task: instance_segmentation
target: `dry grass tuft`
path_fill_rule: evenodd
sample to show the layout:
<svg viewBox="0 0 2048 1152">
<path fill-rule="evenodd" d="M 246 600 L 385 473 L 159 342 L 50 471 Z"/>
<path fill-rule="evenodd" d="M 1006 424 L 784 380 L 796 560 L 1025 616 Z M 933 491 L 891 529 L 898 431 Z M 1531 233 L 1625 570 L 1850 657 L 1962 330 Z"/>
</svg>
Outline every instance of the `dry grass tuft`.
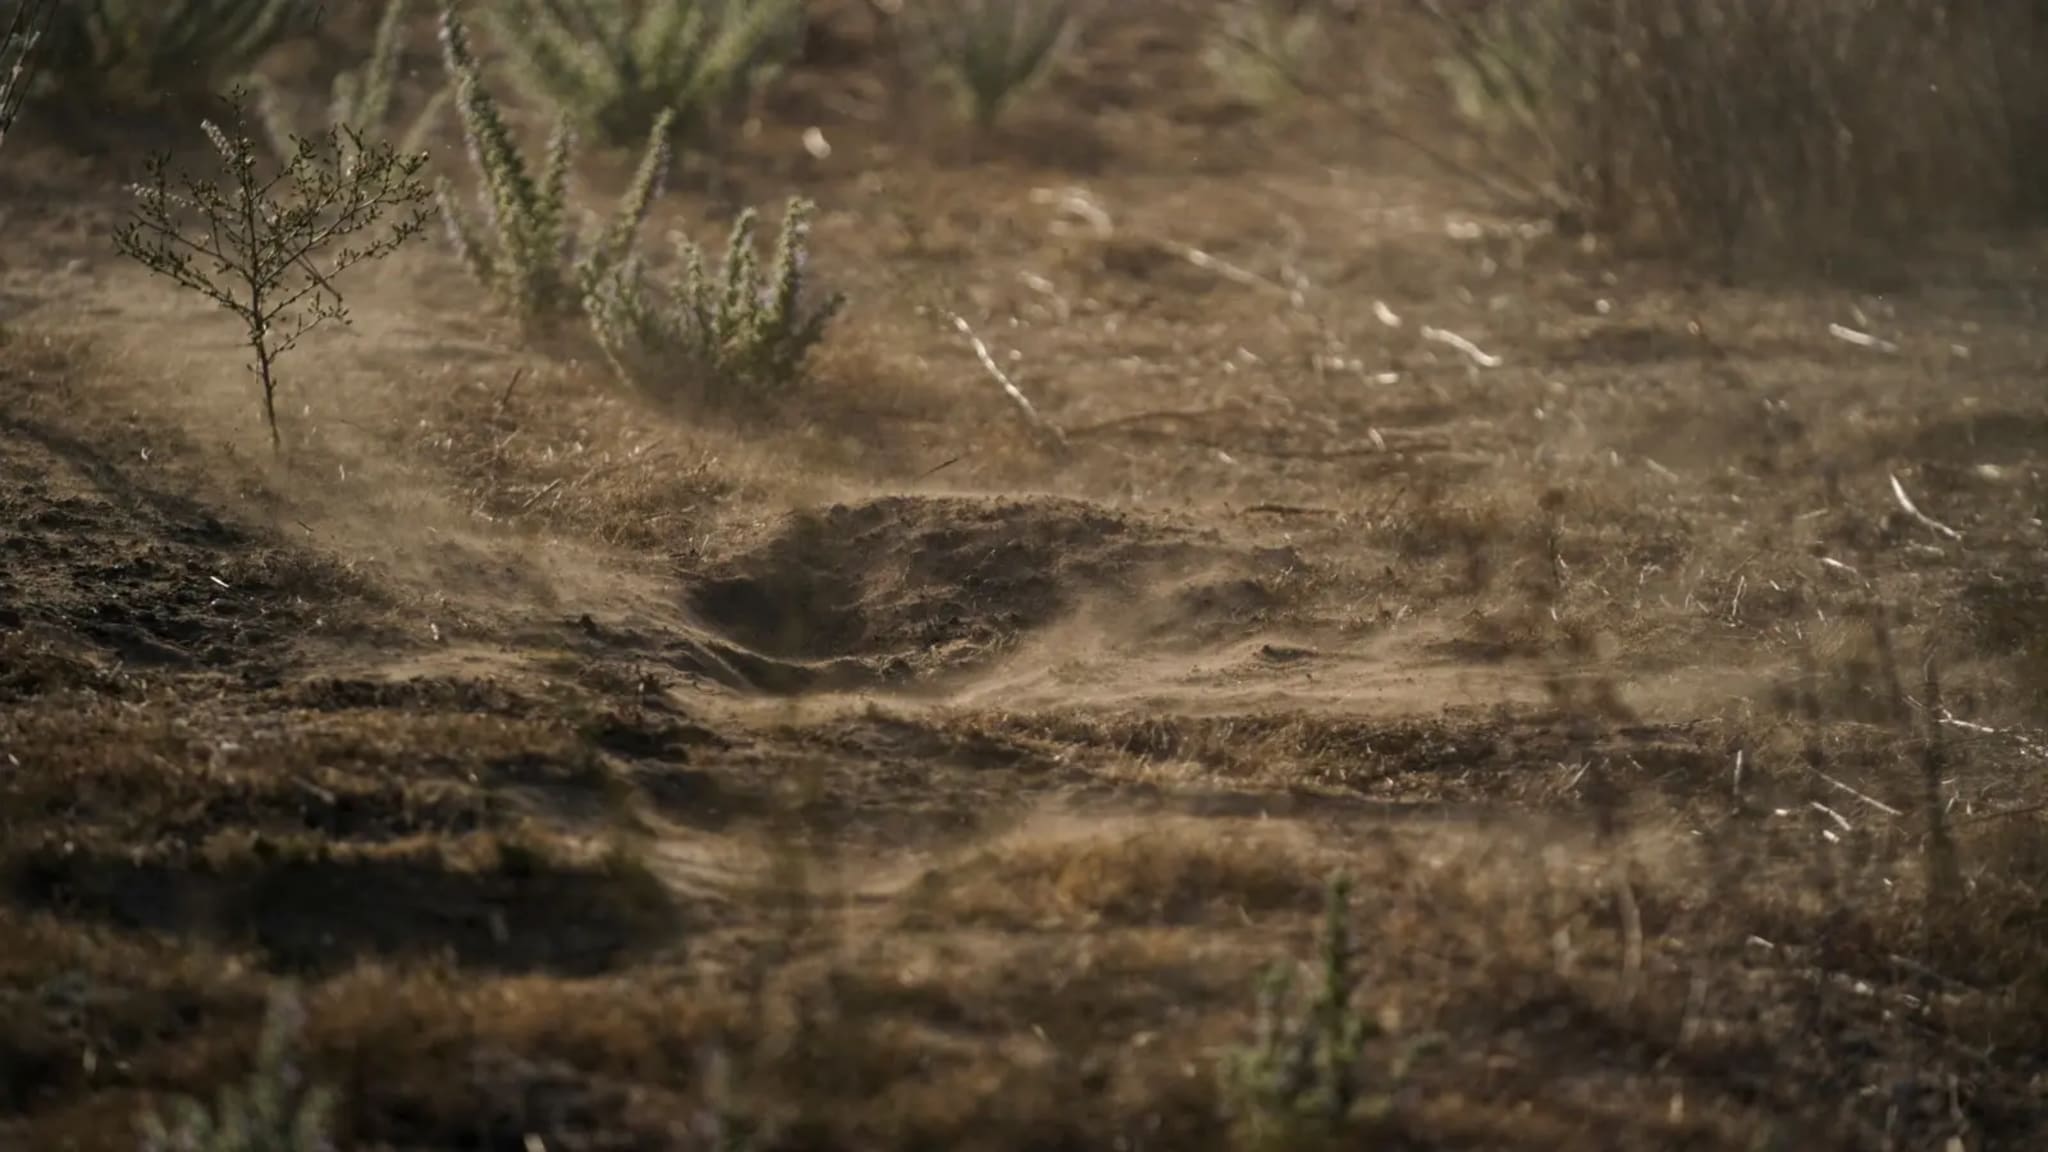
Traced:
<svg viewBox="0 0 2048 1152">
<path fill-rule="evenodd" d="M 1312 847 L 1298 834 L 1280 829 L 1220 831 L 1210 822 L 1153 822 L 1140 827 L 1083 827 L 1031 832 L 925 876 L 909 898 L 915 913 L 969 921 L 1023 925 L 1058 923 L 1179 923 L 1199 919 L 1212 909 L 1233 907 L 1245 913 L 1314 907 L 1320 891 L 1313 868 L 1304 862 Z"/>
<path fill-rule="evenodd" d="M 2048 92 L 2040 82 L 2048 41 L 2039 7 L 2024 0 L 1969 6 L 1922 0 L 1877 5 L 1783 4 L 1767 0 L 1557 0 L 1452 4 L 1421 0 L 1444 34 L 1448 77 L 1461 106 L 1530 185 L 1594 230 L 1732 257 L 1738 250 L 1789 244 L 1826 251 L 2005 217 L 2041 207 L 2039 143 Z"/>
</svg>

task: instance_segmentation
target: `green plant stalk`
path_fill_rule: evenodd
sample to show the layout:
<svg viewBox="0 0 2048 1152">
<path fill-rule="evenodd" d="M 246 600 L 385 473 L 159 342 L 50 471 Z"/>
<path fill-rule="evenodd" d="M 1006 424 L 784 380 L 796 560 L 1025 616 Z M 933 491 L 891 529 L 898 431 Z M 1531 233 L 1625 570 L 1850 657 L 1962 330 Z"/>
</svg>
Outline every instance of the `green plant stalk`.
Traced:
<svg viewBox="0 0 2048 1152">
<path fill-rule="evenodd" d="M 621 142 L 642 136 L 664 113 L 673 113 L 678 134 L 697 144 L 709 142 L 741 96 L 768 77 L 789 51 L 803 18 L 802 0 L 496 0 L 487 10 L 528 87 L 547 96 L 606 141 Z"/>
<path fill-rule="evenodd" d="M 585 311 L 598 296 L 594 286 L 629 260 L 652 204 L 660 195 L 673 158 L 669 141 L 677 115 L 669 110 L 655 115 L 634 174 L 607 224 L 585 228 L 585 244 L 574 245 L 568 222 L 570 176 L 577 137 L 567 113 L 558 118 L 536 176 L 512 138 L 469 43 L 467 29 L 450 5 L 440 19 L 443 56 L 455 90 L 454 101 L 468 156 L 477 179 L 477 210 L 474 216 L 457 203 L 452 184 L 443 178 L 435 189 L 447 219 L 451 241 L 466 267 L 528 329 Z"/>
<path fill-rule="evenodd" d="M 712 390 L 712 400 L 756 398 L 787 389 L 804 375 L 804 363 L 845 301 L 836 294 L 808 308 L 804 299 L 810 203 L 793 197 L 786 206 L 781 236 L 765 277 L 756 250 L 757 214 L 748 208 L 735 221 L 717 274 L 708 276 L 705 252 L 685 237 L 676 237 L 678 274 L 665 282 L 652 282 L 638 258 L 629 258 L 589 281 L 587 308 L 598 343 L 623 382 L 652 386 L 658 376 L 680 369 L 688 379 Z"/>
<path fill-rule="evenodd" d="M 167 107 L 182 112 L 215 95 L 221 85 L 248 74 L 265 54 L 285 38 L 311 28 L 319 13 L 315 0 L 60 0 L 52 30 L 53 49 L 47 64 L 60 92 L 122 107 Z"/>
<path fill-rule="evenodd" d="M 971 122 L 980 135 L 991 131 L 1018 94 L 1048 71 L 1061 45 L 1069 38 L 1078 19 L 1074 0 L 918 0 L 912 11 L 914 32 L 933 63 L 959 86 Z"/>
<path fill-rule="evenodd" d="M 297 1055 L 304 1024 L 304 1011 L 295 992 L 287 987 L 273 993 L 259 1042 L 254 1070 L 243 1085 L 223 1087 L 212 1110 L 196 1100 L 184 1097 L 173 1102 L 169 1114 L 146 1112 L 141 1119 L 142 1152 L 336 1152 L 332 1131 L 337 1098 L 328 1088 L 305 1086 Z"/>
<path fill-rule="evenodd" d="M 348 129 L 364 134 L 383 135 L 387 131 L 404 44 L 404 21 L 411 11 L 411 0 L 388 0 L 377 26 L 371 51 L 361 68 L 339 73 L 332 84 L 323 128 Z M 245 82 L 256 91 L 259 111 L 271 149 L 280 157 L 289 157 L 295 150 L 298 133 L 286 113 L 282 94 L 261 78 L 252 76 Z M 421 152 L 426 138 L 451 96 L 445 86 L 430 97 L 396 145 L 401 154 Z"/>
</svg>

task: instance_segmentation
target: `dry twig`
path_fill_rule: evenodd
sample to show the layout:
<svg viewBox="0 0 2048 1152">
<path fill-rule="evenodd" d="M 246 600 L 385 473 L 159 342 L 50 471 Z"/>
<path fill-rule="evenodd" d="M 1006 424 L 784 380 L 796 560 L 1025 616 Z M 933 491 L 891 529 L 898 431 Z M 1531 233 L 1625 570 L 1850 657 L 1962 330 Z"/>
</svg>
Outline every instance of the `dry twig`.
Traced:
<svg viewBox="0 0 2048 1152">
<path fill-rule="evenodd" d="M 1964 539 L 1958 531 L 1933 519 L 1921 511 L 1907 493 L 1896 474 L 1890 474 L 1889 478 L 1894 495 L 1901 508 L 1912 518 L 1938 535 L 1959 543 Z"/>
<path fill-rule="evenodd" d="M 967 338 L 984 368 L 996 381 L 1024 415 L 1034 430 L 1063 450 L 1067 448 L 1067 439 L 1058 427 L 1047 420 L 996 361 L 987 345 L 975 332 L 966 320 L 957 314 L 949 314 L 949 318 L 954 327 Z"/>
</svg>

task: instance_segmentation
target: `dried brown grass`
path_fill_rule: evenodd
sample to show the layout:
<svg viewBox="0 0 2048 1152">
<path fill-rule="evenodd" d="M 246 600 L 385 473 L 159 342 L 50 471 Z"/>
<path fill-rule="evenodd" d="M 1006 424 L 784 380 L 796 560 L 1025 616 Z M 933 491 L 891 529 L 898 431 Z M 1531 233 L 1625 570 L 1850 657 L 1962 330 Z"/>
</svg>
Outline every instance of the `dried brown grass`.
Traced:
<svg viewBox="0 0 2048 1152">
<path fill-rule="evenodd" d="M 1421 1 L 1438 21 L 1455 86 L 1493 144 L 1580 224 L 1598 231 L 1729 257 L 1770 244 L 1836 254 L 1856 244 L 2012 219 L 2043 208 L 2041 147 L 2048 108 L 2048 10 L 2034 0 L 1900 0 L 1886 4 L 1787 3 L 1776 0 L 1555 0 L 1530 3 Z"/>
</svg>

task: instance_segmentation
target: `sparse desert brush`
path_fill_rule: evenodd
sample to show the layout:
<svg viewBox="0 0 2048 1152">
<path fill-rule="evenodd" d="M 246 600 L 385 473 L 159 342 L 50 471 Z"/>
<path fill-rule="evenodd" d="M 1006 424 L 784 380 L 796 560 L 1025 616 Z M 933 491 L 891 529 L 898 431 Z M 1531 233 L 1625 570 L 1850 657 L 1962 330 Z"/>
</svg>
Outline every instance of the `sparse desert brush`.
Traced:
<svg viewBox="0 0 2048 1152">
<path fill-rule="evenodd" d="M 1739 248 L 1790 242 L 1819 245 L 1895 237 L 1996 215 L 2026 191 L 2022 160 L 2034 151 L 2015 142 L 2046 107 L 2036 81 L 2048 40 L 2016 0 L 1961 9 L 1942 0 L 1905 0 L 1884 4 L 1789 4 L 1760 0 L 1413 0 L 1443 31 L 1445 72 L 1459 106 L 1492 147 L 1495 170 L 1506 169 L 1598 230 L 1731 257 Z"/>
<path fill-rule="evenodd" d="M 1045 75 L 1081 21 L 1081 9 L 1078 0 L 906 0 L 902 11 L 913 52 L 957 87 L 976 130 L 987 132 L 1019 94 Z"/>
<path fill-rule="evenodd" d="M 610 221 L 599 229 L 586 220 L 584 243 L 574 244 L 569 219 L 569 171 L 576 138 L 567 115 L 558 120 L 537 173 L 512 138 L 495 98 L 486 88 L 464 24 L 450 6 L 441 17 L 441 39 L 461 129 L 477 182 L 478 211 L 474 217 L 457 204 L 452 185 L 444 179 L 437 184 L 437 195 L 456 250 L 471 273 L 530 331 L 580 313 L 589 285 L 600 281 L 631 256 L 650 205 L 659 195 L 671 158 L 669 139 L 675 113 L 667 109 L 656 115 L 637 169 Z"/>
<path fill-rule="evenodd" d="M 787 203 L 776 249 L 764 273 L 756 248 L 757 213 L 747 209 L 736 219 L 724 258 L 713 276 L 703 249 L 685 237 L 675 237 L 680 274 L 658 282 L 649 273 L 636 255 L 588 282 L 586 308 L 598 343 L 622 380 L 660 394 L 684 390 L 713 401 L 757 400 L 787 390 L 802 378 L 807 358 L 844 302 L 837 294 L 812 303 L 807 281 L 810 202 L 794 198 Z"/>
<path fill-rule="evenodd" d="M 186 114 L 228 85 L 244 79 L 271 49 L 289 37 L 311 30 L 319 16 L 321 0 L 59 0 L 47 70 L 58 89 L 57 98 L 69 105 Z"/>
<path fill-rule="evenodd" d="M 340 73 L 333 81 L 323 129 L 348 129 L 360 134 L 385 135 L 393 103 L 394 90 L 404 45 L 404 22 L 411 10 L 410 0 L 388 0 L 377 25 L 370 55 L 361 68 Z M 278 156 L 287 157 L 295 152 L 298 133 L 286 111 L 286 96 L 267 82 L 253 81 L 257 105 L 270 146 Z M 439 89 L 399 140 L 398 151 L 408 154 L 419 152 L 426 135 L 448 99 L 448 88 Z"/>
<path fill-rule="evenodd" d="M 135 188 L 136 204 L 130 219 L 116 230 L 116 247 L 139 264 L 231 312 L 243 323 L 274 449 L 283 449 L 275 408 L 278 360 L 309 332 L 329 320 L 347 323 L 348 314 L 335 280 L 350 267 L 391 253 L 422 230 L 431 211 L 428 191 L 418 178 L 426 157 L 401 155 L 387 144 L 367 142 L 345 127 L 302 141 L 273 172 L 260 164 L 246 115 L 246 93 L 239 90 L 229 100 L 225 126 L 207 120 L 204 129 L 224 170 L 224 176 L 181 174 L 173 181 L 167 154 L 151 158 L 148 179 Z"/>
<path fill-rule="evenodd" d="M 335 1101 L 329 1090 L 306 1085 L 298 1051 L 305 1019 L 304 1008 L 293 990 L 285 989 L 273 994 L 265 1020 L 253 1069 L 245 1084 L 224 1088 L 212 1109 L 192 1098 L 179 1099 L 167 1115 L 150 1111 L 141 1118 L 141 1152 L 334 1152 L 333 1121 Z"/>
<path fill-rule="evenodd" d="M 672 114 L 685 137 L 699 142 L 712 139 L 750 93 L 767 80 L 799 46 L 804 16 L 803 0 L 497 0 L 487 11 L 532 88 L 572 114 L 611 143 L 642 140 L 661 116 Z"/>
</svg>

